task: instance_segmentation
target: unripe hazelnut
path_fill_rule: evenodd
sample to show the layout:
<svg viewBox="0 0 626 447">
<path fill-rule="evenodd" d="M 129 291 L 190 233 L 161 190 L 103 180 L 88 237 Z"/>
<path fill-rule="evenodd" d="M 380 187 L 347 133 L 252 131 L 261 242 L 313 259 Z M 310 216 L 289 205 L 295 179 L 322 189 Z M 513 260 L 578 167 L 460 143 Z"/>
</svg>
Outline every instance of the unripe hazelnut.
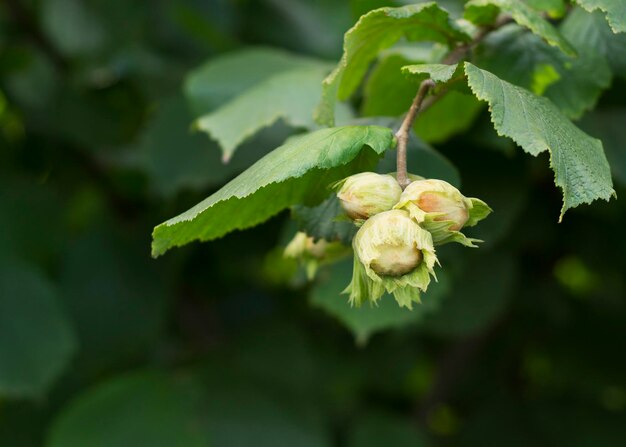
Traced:
<svg viewBox="0 0 626 447">
<path fill-rule="evenodd" d="M 349 177 L 337 184 L 338 190 L 337 195 L 344 210 L 349 217 L 354 220 L 364 220 L 377 214 L 392 209 L 400 198 L 402 191 L 401 187 L 393 176 L 389 175 L 383 175 L 371 172 L 364 172 Z"/>
<path fill-rule="evenodd" d="M 444 221 L 451 221 L 452 223 L 448 229 L 452 231 L 460 231 L 469 219 L 469 207 L 471 204 L 460 192 L 457 188 L 442 180 L 432 179 L 414 181 L 408 185 L 402 194 L 400 201 L 409 201 L 416 205 L 419 209 L 426 213 L 436 214 L 432 220 L 439 222 Z"/>
<path fill-rule="evenodd" d="M 356 234 L 354 242 L 355 251 L 360 260 L 378 274 L 386 276 L 401 276 L 413 270 L 419 265 L 423 258 L 420 247 L 415 237 L 416 233 L 425 232 L 409 216 L 406 212 L 398 210 L 391 210 L 377 214 L 366 221 Z"/>
</svg>

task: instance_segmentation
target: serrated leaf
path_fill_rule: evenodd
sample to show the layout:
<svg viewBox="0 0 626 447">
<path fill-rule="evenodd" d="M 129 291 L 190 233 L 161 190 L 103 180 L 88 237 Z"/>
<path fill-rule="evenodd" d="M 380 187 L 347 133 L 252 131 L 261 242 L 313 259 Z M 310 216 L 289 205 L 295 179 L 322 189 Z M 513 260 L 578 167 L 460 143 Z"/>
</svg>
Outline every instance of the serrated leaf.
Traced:
<svg viewBox="0 0 626 447">
<path fill-rule="evenodd" d="M 196 128 L 206 132 L 220 144 L 224 161 L 230 160 L 236 148 L 249 137 L 260 130 L 282 119 L 291 126 L 312 129 L 316 127 L 313 118 L 313 112 L 321 94 L 321 83 L 330 67 L 320 63 L 318 67 L 300 68 L 276 74 L 242 93 L 221 107 L 199 118 L 195 123 Z"/>
<path fill-rule="evenodd" d="M 470 21 L 477 24 L 484 25 L 491 24 L 495 19 L 499 11 L 510 15 L 516 23 L 527 28 L 539 36 L 552 46 L 559 48 L 564 53 L 571 56 L 576 56 L 577 52 L 572 46 L 550 23 L 543 19 L 539 13 L 528 6 L 525 2 L 517 0 L 472 0 L 466 5 L 465 18 Z"/>
<path fill-rule="evenodd" d="M 576 0 L 577 3 L 587 11 L 592 12 L 598 9 L 602 11 L 606 14 L 606 18 L 610 25 L 612 30 L 616 33 L 621 32 L 626 32 L 626 0 Z"/>
<path fill-rule="evenodd" d="M 368 157 L 367 151 L 362 152 L 363 147 L 369 147 L 377 154 L 381 154 L 395 144 L 391 129 L 374 126 L 347 126 L 320 130 L 294 138 L 264 157 L 217 192 L 186 212 L 154 228 L 152 250 L 154 256 L 160 255 L 172 247 L 180 246 L 195 240 L 205 241 L 218 238 L 234 230 L 248 228 L 260 223 L 289 206 L 321 198 L 329 184 L 352 173 L 351 171 L 368 161 L 362 157 Z"/>
<path fill-rule="evenodd" d="M 603 152 L 602 143 L 586 134 L 569 121 L 548 99 L 539 97 L 524 89 L 501 80 L 494 75 L 466 62 L 465 69 L 470 87 L 478 99 L 488 102 L 492 120 L 498 134 L 510 137 L 528 153 L 535 156 L 546 150 L 550 152 L 551 166 L 555 173 L 555 183 L 562 189 L 564 200 L 560 220 L 568 209 L 599 199 L 609 200 L 615 193 L 613 189 L 609 165 Z"/>
<path fill-rule="evenodd" d="M 431 41 L 443 43 L 452 46 L 457 42 L 466 42 L 470 40 L 469 36 L 450 20 L 447 12 L 433 2 L 393 8 L 387 7 L 372 11 L 361 17 L 355 26 L 346 33 L 344 40 L 344 52 L 341 60 L 333 72 L 324 80 L 322 100 L 316 112 L 317 120 L 320 124 L 333 125 L 335 104 L 336 99 L 347 100 L 356 89 L 365 75 L 370 63 L 374 60 L 380 51 L 391 46 L 403 37 L 410 41 Z"/>
<path fill-rule="evenodd" d="M 55 288 L 35 267 L 15 259 L 0 259 L 0 396 L 21 397 L 41 397 L 66 368 L 77 347 L 77 341 L 68 317 L 59 302 Z"/>
<path fill-rule="evenodd" d="M 440 300 L 448 291 L 447 277 L 444 271 L 438 272 L 438 282 L 430 285 L 428 291 L 421 296 L 422 303 L 410 310 L 398 306 L 393 297 L 386 295 L 381 298 L 376 305 L 364 305 L 360 307 L 354 307 L 349 304 L 347 295 L 341 294 L 350 281 L 352 273 L 352 259 L 348 259 L 331 266 L 320 274 L 322 281 L 314 287 L 310 300 L 312 305 L 320 308 L 335 317 L 351 331 L 359 344 L 364 344 L 375 333 L 383 330 L 402 327 L 420 321 L 437 309 Z"/>
<path fill-rule="evenodd" d="M 49 447 L 72 447 L 79 446 L 102 447 L 112 446 L 121 447 L 131 447 L 141 445 L 156 447 L 205 447 L 208 441 L 201 427 L 196 423 L 199 413 L 194 407 L 194 399 L 201 387 L 192 382 L 178 381 L 161 373 L 151 372 L 143 372 L 115 378 L 99 385 L 85 392 L 67 405 L 53 422 L 48 439 L 45 445 Z"/>
<path fill-rule="evenodd" d="M 241 93 L 277 74 L 296 69 L 317 66 L 320 61 L 292 54 L 278 49 L 260 47 L 258 48 L 251 48 L 213 58 L 198 68 L 190 72 L 186 78 L 184 86 L 185 95 L 190 102 L 197 115 L 205 114 L 223 105 Z"/>
</svg>

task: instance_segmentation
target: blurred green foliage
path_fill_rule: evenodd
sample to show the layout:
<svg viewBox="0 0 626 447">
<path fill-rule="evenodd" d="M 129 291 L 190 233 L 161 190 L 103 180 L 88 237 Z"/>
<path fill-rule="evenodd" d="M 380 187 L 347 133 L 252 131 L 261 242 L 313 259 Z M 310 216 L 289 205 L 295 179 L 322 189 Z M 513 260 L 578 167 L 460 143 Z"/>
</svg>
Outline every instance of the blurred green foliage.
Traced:
<svg viewBox="0 0 626 447">
<path fill-rule="evenodd" d="M 474 63 L 524 87 L 538 86 L 555 99 L 563 86 L 593 80 L 572 88 L 571 113 L 581 116 L 598 98 L 595 109 L 583 114 L 579 126 L 604 142 L 620 200 L 575 208 L 557 225 L 561 200 L 545 155 L 531 159 L 492 131 L 487 111 L 462 95 L 432 108 L 420 133 L 435 148 L 414 140 L 409 152 L 411 171 L 444 178 L 489 203 L 496 212 L 470 235 L 487 241 L 477 252 L 444 245 L 438 253 L 447 270 L 413 313 L 383 300 L 378 308 L 352 309 L 338 292 L 348 283 L 350 262 L 321 268 L 318 282 L 308 286 L 276 251 L 295 230 L 286 212 L 253 229 L 232 234 L 209 244 L 193 244 L 155 260 L 150 259 L 151 227 L 197 203 L 302 128 L 279 120 L 242 142 L 228 165 L 222 165 L 219 146 L 206 135 L 191 132 L 191 122 L 281 71 L 291 69 L 294 58 L 335 62 L 341 54 L 342 35 L 360 15 L 375 7 L 404 4 L 400 1 L 214 0 L 144 1 L 102 0 L 5 0 L 0 7 L 0 447 L 251 446 L 532 446 L 613 447 L 626 440 L 626 362 L 623 355 L 626 323 L 626 206 L 621 198 L 626 194 L 626 54 L 608 33 L 603 14 L 577 11 L 561 26 L 590 32 L 608 53 L 593 53 L 592 74 L 571 78 L 561 66 L 558 79 L 544 69 L 553 57 L 552 48 L 514 24 L 500 30 L 477 48 Z M 401 59 L 422 60 L 398 47 L 376 66 L 352 104 L 367 115 L 367 124 L 392 124 L 407 106 L 380 102 L 376 92 L 394 86 L 388 96 L 405 102 L 411 79 L 389 80 L 384 71 Z M 267 54 L 244 69 L 237 62 L 243 53 Z M 456 18 L 462 14 L 462 1 L 440 1 Z M 561 2 L 528 2 L 561 14 Z M 230 61 L 224 72 L 210 71 L 215 61 Z M 388 152 L 379 169 L 393 166 L 393 152 Z M 453 122 L 434 131 L 431 127 L 450 115 Z"/>
</svg>

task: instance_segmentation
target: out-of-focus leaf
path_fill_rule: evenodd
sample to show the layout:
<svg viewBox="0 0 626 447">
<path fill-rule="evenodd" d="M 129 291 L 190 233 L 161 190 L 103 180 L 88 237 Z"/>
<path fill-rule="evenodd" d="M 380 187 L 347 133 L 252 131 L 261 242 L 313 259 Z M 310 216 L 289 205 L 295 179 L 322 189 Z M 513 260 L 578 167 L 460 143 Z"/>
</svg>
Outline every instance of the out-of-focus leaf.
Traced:
<svg viewBox="0 0 626 447">
<path fill-rule="evenodd" d="M 435 2 L 392 8 L 382 8 L 371 12 L 361 17 L 355 26 L 346 33 L 344 40 L 344 54 L 337 67 L 324 81 L 322 101 L 317 110 L 317 121 L 326 125 L 334 125 L 335 99 L 346 100 L 357 89 L 369 66 L 381 50 L 388 48 L 403 37 L 410 41 L 434 41 L 454 46 L 456 42 L 466 42 L 471 38 L 450 20 L 447 11 L 440 8 Z"/>
<path fill-rule="evenodd" d="M 0 180 L 0 254 L 9 253 L 38 262 L 50 262 L 55 259 L 58 250 L 62 248 L 64 238 L 62 222 L 62 201 L 56 192 L 39 184 L 21 179 L 14 179 L 10 175 Z"/>
<path fill-rule="evenodd" d="M 532 8 L 546 13 L 552 18 L 560 18 L 565 14 L 566 10 L 566 5 L 565 0 L 527 0 L 528 5 Z"/>
<path fill-rule="evenodd" d="M 480 103 L 474 96 L 461 93 L 457 91 L 449 91 L 440 99 L 422 113 L 419 114 L 415 122 L 414 130 L 417 135 L 424 140 L 431 143 L 440 143 L 445 141 L 452 136 L 466 131 L 472 124 L 483 107 Z"/>
<path fill-rule="evenodd" d="M 516 266 L 511 257 L 506 256 L 483 253 L 469 255 L 474 259 L 468 261 L 459 274 L 455 275 L 451 285 L 451 291 L 441 302 L 439 308 L 422 321 L 422 326 L 429 332 L 445 336 L 459 336 L 473 333 L 486 327 L 502 315 L 510 301 L 515 283 Z M 444 268 L 454 268 L 454 266 L 448 266 L 442 262 Z"/>
<path fill-rule="evenodd" d="M 390 54 L 380 60 L 372 70 L 365 83 L 362 110 L 363 116 L 400 116 L 407 111 L 419 87 L 419 79 L 402 73 L 401 68 L 411 63 L 405 56 L 398 54 Z"/>
<path fill-rule="evenodd" d="M 318 60 L 306 58 L 277 49 L 259 47 L 246 49 L 214 58 L 189 73 L 185 82 L 185 94 L 197 115 L 206 114 L 223 105 L 238 95 L 280 73 L 297 69 L 319 66 Z"/>
<path fill-rule="evenodd" d="M 103 447 L 135 447 L 141 445 L 157 447 L 205 447 L 209 445 L 198 420 L 194 407 L 196 397 L 199 393 L 195 384 L 173 379 L 161 373 L 137 373 L 123 377 L 118 377 L 97 386 L 81 395 L 64 408 L 52 424 L 46 447 L 73 447 L 80 446 Z"/>
<path fill-rule="evenodd" d="M 324 63 L 316 67 L 300 68 L 275 75 L 247 90 L 226 104 L 206 115 L 201 116 L 194 124 L 198 129 L 208 133 L 210 137 L 220 143 L 224 161 L 230 160 L 236 148 L 244 141 L 261 129 L 268 126 L 281 119 L 293 127 L 311 129 L 316 128 L 313 118 L 313 112 L 321 93 L 321 83 L 329 69 Z"/>
<path fill-rule="evenodd" d="M 560 29 L 565 37 L 576 46 L 578 53 L 577 57 L 566 59 L 559 70 L 560 78 L 557 82 L 548 87 L 545 93 L 566 116 L 575 119 L 579 118 L 585 111 L 593 108 L 603 90 L 610 86 L 612 78 L 611 69 L 608 61 L 613 57 L 609 54 L 605 54 L 602 49 L 606 46 L 606 41 L 594 22 L 599 19 L 577 8 L 567 18 L 563 23 Z M 602 25 L 606 26 L 603 21 Z"/>
<path fill-rule="evenodd" d="M 222 164 L 219 147 L 204 136 L 191 131 L 190 124 L 193 118 L 183 98 L 176 96 L 160 101 L 154 115 L 143 132 L 139 146 L 145 168 L 149 176 L 153 189 L 164 195 L 171 195 L 183 189 L 197 189 L 209 186 L 217 186 L 244 170 L 287 137 L 292 131 L 285 126 L 276 125 L 258 134 L 248 142 L 243 144 L 228 164 Z"/>
<path fill-rule="evenodd" d="M 607 157 L 610 163 L 613 176 L 622 186 L 626 186 L 626 109 L 601 109 L 589 113 L 584 116 L 580 123 L 581 128 L 593 136 L 600 139 L 603 143 Z"/>
<path fill-rule="evenodd" d="M 348 447 L 378 447 L 383 445 L 387 447 L 425 447 L 430 445 L 426 437 L 417 430 L 411 421 L 385 414 L 372 413 L 356 418 L 348 439 Z"/>
<path fill-rule="evenodd" d="M 407 74 L 411 70 L 406 66 L 417 67 L 402 55 L 393 54 L 381 60 L 373 70 L 366 83 L 364 95 L 363 114 L 367 116 L 399 116 L 406 113 L 419 87 L 420 81 L 426 78 L 426 74 Z M 453 90 L 448 92 L 440 99 L 427 109 L 419 113 L 415 122 L 414 129 L 420 138 L 428 142 L 442 142 L 454 135 L 467 129 L 471 124 L 482 107 L 475 97 Z M 433 66 L 432 64 L 419 66 L 424 68 Z"/>
<path fill-rule="evenodd" d="M 448 292 L 448 278 L 444 271 L 437 271 L 438 281 L 431 283 L 427 292 L 422 295 L 422 303 L 409 310 L 398 306 L 391 296 L 386 295 L 375 305 L 363 305 L 359 307 L 354 307 L 349 304 L 347 295 L 341 293 L 349 284 L 352 273 L 352 259 L 348 259 L 331 266 L 320 272 L 320 282 L 314 288 L 310 300 L 312 305 L 320 308 L 336 318 L 352 332 L 358 344 L 365 344 L 374 333 L 393 328 L 399 328 L 427 320 L 437 309 L 442 298 Z"/>
<path fill-rule="evenodd" d="M 60 50 L 69 55 L 88 55 L 100 49 L 106 41 L 107 36 L 98 16 L 89 7 L 87 2 L 79 0 L 44 0 L 42 5 L 41 16 L 43 27 L 52 41 Z"/>
<path fill-rule="evenodd" d="M 526 90 L 501 80 L 492 74 L 467 63 L 464 66 L 468 77 L 468 84 L 478 98 L 489 103 L 492 120 L 498 134 L 510 137 L 526 151 L 535 156 L 546 150 L 550 151 L 552 167 L 555 173 L 555 182 L 562 190 L 564 199 L 560 217 L 570 208 L 599 199 L 609 200 L 615 193 L 613 189 L 609 166 L 603 151 L 601 142 L 588 136 L 565 118 L 549 100 L 535 96 Z"/>
<path fill-rule="evenodd" d="M 252 445 L 260 447 L 290 446 L 307 447 L 328 447 L 332 445 L 329 435 L 313 410 L 312 402 L 301 400 L 294 402 L 284 399 L 260 386 L 255 386 L 247 380 L 239 378 L 236 372 L 215 373 L 220 368 L 213 368 L 205 380 L 206 392 L 203 408 L 203 425 L 208 437 L 209 445 L 228 447 L 247 447 Z"/>
<path fill-rule="evenodd" d="M 46 392 L 66 368 L 76 349 L 76 340 L 73 330 L 63 309 L 59 304 L 54 286 L 34 267 L 12 258 L 0 258 L 0 395 L 18 397 L 39 397 Z"/>
<path fill-rule="evenodd" d="M 327 185 L 348 175 L 355 169 L 371 162 L 363 159 L 362 149 L 369 147 L 378 155 L 394 145 L 394 138 L 390 129 L 374 126 L 346 126 L 321 130 L 293 138 L 263 158 L 216 193 L 186 212 L 156 227 L 153 233 L 153 256 L 159 256 L 172 247 L 183 245 L 194 240 L 211 240 L 237 229 L 249 228 L 265 220 L 291 205 L 323 198 L 322 193 Z"/>
<path fill-rule="evenodd" d="M 147 346 L 154 342 L 163 328 L 167 303 L 167 285 L 149 257 L 142 255 L 140 247 L 145 245 L 120 236 L 115 235 L 113 231 L 95 227 L 67 248 L 61 275 L 62 299 L 74 322 L 81 345 L 79 359 L 84 371 L 90 369 L 101 370 L 131 359 Z M 97 264 L 93 263 L 95 253 L 97 253 Z"/>
<path fill-rule="evenodd" d="M 564 53 L 571 56 L 576 56 L 576 51 L 568 41 L 547 21 L 542 18 L 540 13 L 534 10 L 524 2 L 516 0 L 472 0 L 466 5 L 465 18 L 479 25 L 486 25 L 493 22 L 500 11 L 509 15 L 520 25 L 527 28 L 539 36 L 552 46 L 559 48 Z"/>
<path fill-rule="evenodd" d="M 626 33 L 626 14 L 623 12 L 626 11 L 626 0 L 575 0 L 579 5 L 588 11 L 591 12 L 598 10 L 606 13 L 606 18 L 612 28 L 613 32 L 617 33 L 619 32 Z"/>
</svg>

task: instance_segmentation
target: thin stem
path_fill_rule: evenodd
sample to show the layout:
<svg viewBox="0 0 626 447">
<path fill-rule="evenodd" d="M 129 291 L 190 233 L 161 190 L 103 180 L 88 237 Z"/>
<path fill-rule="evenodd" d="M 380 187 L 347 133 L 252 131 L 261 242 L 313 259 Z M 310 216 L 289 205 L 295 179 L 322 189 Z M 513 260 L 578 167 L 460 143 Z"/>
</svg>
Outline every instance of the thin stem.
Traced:
<svg viewBox="0 0 626 447">
<path fill-rule="evenodd" d="M 420 109 L 425 98 L 429 91 L 436 84 L 430 78 L 421 83 L 417 93 L 410 107 L 408 112 L 396 134 L 398 141 L 397 164 L 397 181 L 403 189 L 410 183 L 407 171 L 407 145 L 411 128 Z"/>
<path fill-rule="evenodd" d="M 441 91 L 435 96 L 426 97 L 431 89 L 435 87 L 435 83 L 430 78 L 422 81 L 408 111 L 395 135 L 398 141 L 397 152 L 397 181 L 404 190 L 411 182 L 408 177 L 407 164 L 407 149 L 410 132 L 419 112 L 424 110 L 429 107 L 447 91 Z M 510 22 L 512 18 L 502 15 L 493 26 L 481 28 L 471 42 L 457 46 L 442 60 L 443 64 L 451 65 L 459 62 L 466 56 L 468 52 L 484 39 L 490 32 L 497 29 Z"/>
</svg>

